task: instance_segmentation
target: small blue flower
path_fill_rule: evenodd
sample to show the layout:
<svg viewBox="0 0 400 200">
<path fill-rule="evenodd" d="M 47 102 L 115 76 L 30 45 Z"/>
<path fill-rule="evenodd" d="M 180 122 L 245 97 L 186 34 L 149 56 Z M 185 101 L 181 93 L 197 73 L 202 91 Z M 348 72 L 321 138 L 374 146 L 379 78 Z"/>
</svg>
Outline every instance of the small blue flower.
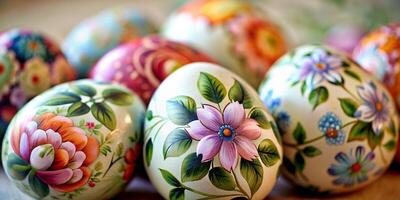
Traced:
<svg viewBox="0 0 400 200">
<path fill-rule="evenodd" d="M 328 174 L 332 176 L 337 176 L 337 178 L 333 180 L 333 184 L 338 185 L 343 185 L 347 187 L 364 182 L 368 180 L 368 174 L 376 165 L 371 161 L 375 158 L 375 154 L 373 152 L 369 152 L 364 158 L 365 152 L 365 148 L 362 146 L 358 146 L 355 151 L 355 155 L 353 157 L 353 149 L 351 149 L 349 155 L 342 152 L 340 152 L 334 157 L 338 164 L 332 164 L 330 168 L 328 168 Z"/>
<path fill-rule="evenodd" d="M 279 97 L 275 97 L 274 99 L 273 94 L 273 90 L 269 90 L 267 93 L 267 95 L 265 97 L 264 102 L 266 106 L 270 112 L 271 114 L 275 113 L 278 108 L 281 104 L 281 99 Z"/>
<path fill-rule="evenodd" d="M 11 46 L 11 48 L 15 53 L 16 57 L 19 61 L 24 62 L 34 57 L 39 57 L 43 59 L 44 61 L 48 61 L 49 57 L 48 47 L 46 46 L 45 39 L 41 36 L 36 34 L 30 33 L 20 33 L 22 34 L 16 36 L 13 40 L 13 42 Z"/>
<path fill-rule="evenodd" d="M 344 143 L 345 139 L 345 135 L 341 128 L 342 124 L 341 120 L 333 113 L 329 112 L 320 118 L 319 123 L 319 128 L 321 132 L 325 135 L 326 141 L 328 144 L 333 145 L 340 145 Z"/>
<path fill-rule="evenodd" d="M 291 119 L 289 114 L 284 111 L 279 111 L 281 112 L 278 112 L 275 118 L 280 132 L 283 134 L 287 132 L 290 125 Z"/>
</svg>

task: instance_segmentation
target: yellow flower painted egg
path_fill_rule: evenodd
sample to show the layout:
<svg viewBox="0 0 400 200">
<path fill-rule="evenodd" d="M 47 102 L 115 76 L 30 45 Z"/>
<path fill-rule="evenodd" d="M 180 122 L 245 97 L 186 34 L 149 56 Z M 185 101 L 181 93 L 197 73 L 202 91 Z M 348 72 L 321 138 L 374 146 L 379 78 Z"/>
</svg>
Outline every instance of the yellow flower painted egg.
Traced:
<svg viewBox="0 0 400 200">
<path fill-rule="evenodd" d="M 163 197 L 167 199 L 231 199 L 235 198 L 258 199 L 264 199 L 272 189 L 276 181 L 282 156 L 279 134 L 275 124 L 256 92 L 250 85 L 233 73 L 217 65 L 206 63 L 193 63 L 182 67 L 166 78 L 161 84 L 152 98 L 148 107 L 145 123 L 144 152 L 145 167 L 151 181 Z"/>
<path fill-rule="evenodd" d="M 283 174 L 297 185 L 314 192 L 331 193 L 338 193 L 356 190 L 369 184 L 381 176 L 389 166 L 395 155 L 398 138 L 398 118 L 394 102 L 389 93 L 379 81 L 364 71 L 348 57 L 323 46 L 306 45 L 293 50 L 277 61 L 268 73 L 259 90 L 262 99 L 272 115 L 273 115 L 282 134 L 285 155 L 283 159 Z"/>
<path fill-rule="evenodd" d="M 261 15 L 259 11 L 246 1 L 236 0 L 196 0 L 188 3 L 177 10 L 167 21 L 162 30 L 162 35 L 169 39 L 178 41 L 189 44 L 213 57 L 220 63 L 234 72 L 240 75 L 254 87 L 258 86 L 266 72 L 276 59 L 285 53 L 287 46 L 284 38 L 277 27 L 272 23 Z"/>
<path fill-rule="evenodd" d="M 54 87 L 33 99 L 16 114 L 9 127 L 3 143 L 2 155 L 3 167 L 8 177 L 15 186 L 26 194 L 36 199 L 108 199 L 119 193 L 131 179 L 135 168 L 137 158 L 142 148 L 139 142 L 141 137 L 141 129 L 144 117 L 144 106 L 140 98 L 121 86 L 110 84 L 98 83 L 86 80 L 67 83 Z"/>
<path fill-rule="evenodd" d="M 75 79 L 75 70 L 69 65 L 57 44 L 50 38 L 38 32 L 27 30 L 15 29 L 11 29 L 0 34 L 0 137 L 3 136 L 10 121 L 19 108 L 21 108 L 27 101 L 51 87 L 58 84 Z"/>
<path fill-rule="evenodd" d="M 74 28 L 67 36 L 63 44 L 63 49 L 69 62 L 75 67 L 80 78 L 87 77 L 89 71 L 97 61 L 99 59 L 110 50 L 118 45 L 139 37 L 155 32 L 155 29 L 152 23 L 138 11 L 130 8 L 117 7 L 112 9 L 106 10 L 84 21 Z"/>
</svg>

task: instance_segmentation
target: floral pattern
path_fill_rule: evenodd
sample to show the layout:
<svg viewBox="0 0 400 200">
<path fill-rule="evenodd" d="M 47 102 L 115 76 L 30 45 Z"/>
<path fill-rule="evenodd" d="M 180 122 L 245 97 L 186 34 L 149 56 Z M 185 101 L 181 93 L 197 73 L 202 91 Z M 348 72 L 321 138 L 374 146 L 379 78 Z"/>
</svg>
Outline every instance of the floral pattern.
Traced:
<svg viewBox="0 0 400 200">
<path fill-rule="evenodd" d="M 384 125 L 390 121 L 389 108 L 389 100 L 387 96 L 384 92 L 377 91 L 376 85 L 372 82 L 368 82 L 361 86 L 359 86 L 357 90 L 359 95 L 363 101 L 362 105 L 360 105 L 354 114 L 356 118 L 362 121 L 368 122 L 372 122 L 372 127 L 375 134 L 380 135 Z"/>
<path fill-rule="evenodd" d="M 346 154 L 340 151 L 335 157 L 337 164 L 332 164 L 328 170 L 328 174 L 332 176 L 338 177 L 334 180 L 333 179 L 333 184 L 338 185 L 343 185 L 347 187 L 353 186 L 355 184 L 359 184 L 364 182 L 368 180 L 368 174 L 371 173 L 375 166 L 373 162 L 375 155 L 373 152 L 369 152 L 369 153 L 365 155 L 366 151 L 363 146 L 358 146 L 355 151 L 353 156 L 353 150 L 350 150 L 350 154 Z"/>
<path fill-rule="evenodd" d="M 175 42 L 166 40 L 159 37 L 159 36 L 154 35 L 145 37 L 123 45 L 116 48 L 111 51 L 99 61 L 90 73 L 90 77 L 98 81 L 115 82 L 123 84 L 138 94 L 146 104 L 149 102 L 150 98 L 160 83 L 171 73 L 183 65 L 195 62 L 214 62 L 211 58 L 185 45 Z"/>
<path fill-rule="evenodd" d="M 251 70 L 255 71 L 257 75 L 263 77 L 271 65 L 281 56 L 286 52 L 286 44 L 281 34 L 276 27 L 261 17 L 250 15 L 239 17 L 229 22 L 229 29 L 235 39 L 234 49 L 237 54 L 243 56 L 246 63 L 245 65 Z"/>
<path fill-rule="evenodd" d="M 261 95 L 261 98 L 271 114 L 273 115 L 274 119 L 275 119 L 281 134 L 285 134 L 288 130 L 291 123 L 291 118 L 289 114 L 285 111 L 283 109 L 282 105 L 282 101 L 280 97 L 275 97 L 273 94 L 273 90 L 268 90 L 270 91 L 267 91 L 266 95 Z"/>
<path fill-rule="evenodd" d="M 26 30 L 13 29 L 3 32 L 0 36 L 0 45 L 5 52 L 0 53 L 0 104 L 14 107 L 14 109 L 19 109 L 29 100 L 40 93 L 57 84 L 75 79 L 75 71 L 66 61 L 61 51 L 55 43 L 47 37 L 39 33 Z M 0 119 L 7 124 L 10 122 L 5 119 Z M 5 134 L 2 130 L 0 134 Z"/>
<path fill-rule="evenodd" d="M 245 117 L 245 111 L 242 104 L 234 102 L 227 105 L 222 114 L 217 108 L 208 105 L 204 105 L 203 108 L 197 110 L 199 120 L 192 121 L 188 124 L 190 128 L 186 129 L 192 138 L 192 139 L 200 141 L 197 147 L 197 154 L 202 156 L 202 162 L 206 162 L 211 160 L 218 154 L 222 166 L 228 171 L 235 168 L 238 160 L 237 153 L 244 159 L 251 161 L 258 156 L 257 148 L 252 141 L 258 139 L 261 134 L 261 130 L 257 123 L 254 119 L 249 119 Z"/>
<path fill-rule="evenodd" d="M 73 65 L 78 73 L 78 78 L 84 78 L 88 77 L 90 71 L 99 59 L 112 49 L 126 42 L 155 32 L 156 30 L 152 23 L 148 19 L 135 9 L 129 8 L 117 7 L 105 11 L 84 21 L 74 28 L 66 37 L 63 44 L 63 49 L 69 63 Z"/>
<path fill-rule="evenodd" d="M 345 138 L 346 136 L 342 129 L 342 122 L 334 113 L 330 112 L 329 112 L 320 118 L 319 123 L 319 128 L 320 130 L 324 135 L 326 139 L 327 144 L 334 145 L 340 145 L 344 143 L 345 142 Z"/>
<path fill-rule="evenodd" d="M 212 1 L 206 0 L 197 0 L 181 7 L 178 12 L 187 13 L 191 13 L 195 17 L 201 17 L 206 19 L 210 24 L 214 25 L 224 23 L 241 14 L 246 13 L 253 11 L 253 8 L 246 3 L 239 0 L 210 0 Z"/>
<path fill-rule="evenodd" d="M 357 148 L 356 159 L 343 153 L 337 154 L 336 159 L 342 167 L 333 164 L 328 173 L 333 176 L 338 176 L 330 187 L 324 188 L 340 191 L 335 185 L 344 185 L 348 187 L 347 191 L 359 187 L 360 183 L 369 180 L 370 174 L 365 171 L 372 165 L 377 165 L 381 168 L 386 168 L 395 152 L 398 124 L 393 102 L 384 87 L 359 69 L 358 65 L 347 57 L 328 48 L 316 45 L 298 47 L 282 59 L 271 70 L 263 84 L 260 88 L 260 92 L 266 106 L 274 113 L 284 109 L 291 109 L 292 113 L 288 112 L 296 119 L 289 127 L 287 132 L 292 133 L 284 135 L 283 144 L 287 153 L 283 159 L 285 174 L 297 181 L 303 186 L 316 184 L 315 176 L 305 173 L 308 168 L 307 164 L 310 160 L 315 159 L 324 154 L 320 141 L 325 140 L 326 144 L 323 148 L 334 148 L 339 145 L 343 148 L 351 148 L 363 141 L 363 145 Z M 313 119 L 317 118 L 314 123 L 302 118 L 301 113 L 310 110 Z M 353 175 L 351 171 L 343 171 L 345 167 L 353 164 L 360 160 L 360 166 L 355 166 L 356 170 Z M 274 90 L 284 94 L 279 100 L 273 94 Z M 290 72 L 279 80 L 275 77 L 283 72 Z M 318 130 L 322 134 L 313 135 L 314 130 Z M 371 152 L 364 158 L 364 153 L 367 149 Z M 298 109 L 293 106 L 299 106 L 303 107 Z M 377 159 L 372 159 L 377 155 Z"/>
<path fill-rule="evenodd" d="M 139 152 L 140 145 L 136 145 L 140 136 L 136 136 L 140 129 L 139 122 L 140 118 L 135 114 L 142 115 L 144 109 L 141 104 L 136 105 L 132 94 L 120 87 L 106 84 L 97 84 L 91 81 L 78 81 L 58 86 L 48 92 L 43 93 L 43 98 L 36 98 L 33 103 L 24 107 L 9 130 L 6 139 L 8 145 L 3 148 L 3 163 L 7 174 L 18 187 L 29 195 L 36 198 L 57 199 L 77 199 L 91 190 L 86 190 L 100 185 L 108 184 L 108 189 L 96 195 L 104 195 L 104 198 L 109 198 L 118 191 L 131 179 Z M 137 113 L 122 112 L 118 115 L 126 115 L 124 119 L 131 121 L 120 125 L 114 109 L 122 106 Z M 118 95 L 118 99 L 113 98 Z"/>
<path fill-rule="evenodd" d="M 224 85 L 217 77 L 205 72 L 200 72 L 197 81 L 197 91 L 206 102 L 198 106 L 196 101 L 191 96 L 179 95 L 166 101 L 166 117 L 153 113 L 151 106 L 146 115 L 144 157 L 146 167 L 152 168 L 154 145 L 159 139 L 158 135 L 166 124 L 172 124 L 176 127 L 168 135 L 166 139 L 162 141 L 163 145 L 162 152 L 164 160 L 184 156 L 181 166 L 181 180 L 177 179 L 174 175 L 163 166 L 157 170 L 168 184 L 173 187 L 169 193 L 169 199 L 177 199 L 178 195 L 181 199 L 185 199 L 185 191 L 193 193 L 211 199 L 240 197 L 248 199 L 254 199 L 254 194 L 258 192 L 261 186 L 264 174 L 263 166 L 270 167 L 277 165 L 281 157 L 275 142 L 262 134 L 265 129 L 269 129 L 278 138 L 278 133 L 273 122 L 269 120 L 266 112 L 263 108 L 254 106 L 252 98 L 240 82 L 234 79 L 234 84 L 227 90 Z M 210 183 L 215 189 L 225 191 L 223 195 L 215 194 L 199 190 L 186 184 L 186 182 L 193 182 L 201 180 L 208 175 Z M 191 146 L 195 146 L 195 152 L 187 153 Z M 230 98 L 228 103 L 223 103 L 226 97 Z M 240 175 L 245 181 L 237 181 Z"/>
</svg>

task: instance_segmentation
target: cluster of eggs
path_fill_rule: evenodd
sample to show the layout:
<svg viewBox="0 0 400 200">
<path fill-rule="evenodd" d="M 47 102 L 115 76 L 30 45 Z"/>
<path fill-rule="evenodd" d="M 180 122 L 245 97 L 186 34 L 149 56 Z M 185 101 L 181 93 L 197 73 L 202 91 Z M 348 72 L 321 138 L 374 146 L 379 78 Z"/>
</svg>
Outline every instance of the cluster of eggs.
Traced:
<svg viewBox="0 0 400 200">
<path fill-rule="evenodd" d="M 0 34 L 0 130 L 2 134 L 10 121 L 2 148 L 3 165 L 8 176 L 21 191 L 37 199 L 110 199 L 124 189 L 134 173 L 138 158 L 142 153 L 145 170 L 156 189 L 165 199 L 264 199 L 275 185 L 281 164 L 283 175 L 297 185 L 313 192 L 338 193 L 356 190 L 372 182 L 381 176 L 395 157 L 399 127 L 396 106 L 400 109 L 400 92 L 397 88 L 400 56 L 400 26 L 394 25 L 384 27 L 366 36 L 355 50 L 353 58 L 373 75 L 366 72 L 347 55 L 323 46 L 305 45 L 287 52 L 287 43 L 277 27 L 266 19 L 259 10 L 247 2 L 238 0 L 195 0 L 186 4 L 173 13 L 161 30 L 161 36 L 154 35 L 155 28 L 148 19 L 134 10 L 121 8 L 106 11 L 81 23 L 65 39 L 61 49 L 45 35 L 23 30 L 11 30 Z M 90 79 L 74 81 L 77 77 Z"/>
</svg>

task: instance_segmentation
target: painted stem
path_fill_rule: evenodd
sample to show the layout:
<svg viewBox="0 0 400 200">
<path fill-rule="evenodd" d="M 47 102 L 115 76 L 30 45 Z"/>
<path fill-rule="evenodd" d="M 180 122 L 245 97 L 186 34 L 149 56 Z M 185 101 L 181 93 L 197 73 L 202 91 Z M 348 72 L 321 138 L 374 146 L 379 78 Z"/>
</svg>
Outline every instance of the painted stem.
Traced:
<svg viewBox="0 0 400 200">
<path fill-rule="evenodd" d="M 342 129 L 348 126 L 357 122 L 357 120 L 353 120 L 355 121 L 351 121 L 347 123 L 342 126 L 341 125 L 341 129 Z"/>
<path fill-rule="evenodd" d="M 283 142 L 283 144 L 289 147 L 296 148 L 300 146 L 301 146 L 312 143 L 321 139 L 325 137 L 325 135 L 321 135 L 321 136 L 315 138 L 308 141 L 303 142 L 305 143 L 299 144 L 295 144 L 291 143 Z"/>
<path fill-rule="evenodd" d="M 104 172 L 103 177 L 104 178 L 109 171 L 115 163 L 116 163 L 121 159 L 124 157 L 119 157 L 115 160 L 113 160 L 114 158 L 114 153 L 113 153 L 111 161 L 106 171 Z"/>
<path fill-rule="evenodd" d="M 165 120 L 160 120 L 156 122 L 151 126 L 145 130 L 145 134 L 146 133 L 150 131 L 154 128 L 159 124 L 163 122 Z"/>
<path fill-rule="evenodd" d="M 355 95 L 350 91 L 349 91 L 342 83 L 341 88 L 347 92 L 345 93 L 347 93 L 353 97 L 356 101 L 360 103 L 360 101 L 356 95 Z"/>
<path fill-rule="evenodd" d="M 384 163 L 385 164 L 387 164 L 387 160 L 385 158 L 383 154 L 382 146 L 380 145 L 378 146 L 379 150 L 382 160 Z"/>
<path fill-rule="evenodd" d="M 236 184 L 241 193 L 245 195 L 248 199 L 252 199 L 251 198 L 247 193 L 240 185 L 236 175 L 234 171 L 232 169 L 232 173 L 234 177 Z"/>
</svg>

